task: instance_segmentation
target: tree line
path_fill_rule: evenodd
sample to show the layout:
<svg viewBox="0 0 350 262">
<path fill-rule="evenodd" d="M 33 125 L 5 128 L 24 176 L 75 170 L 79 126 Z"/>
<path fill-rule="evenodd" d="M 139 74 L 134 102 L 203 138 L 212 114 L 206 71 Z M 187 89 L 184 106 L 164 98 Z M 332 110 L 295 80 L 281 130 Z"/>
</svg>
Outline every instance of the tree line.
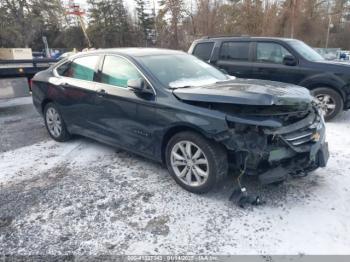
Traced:
<svg viewBox="0 0 350 262">
<path fill-rule="evenodd" d="M 131 8 L 130 3 L 122 0 L 87 0 L 86 20 L 87 32 L 94 48 L 137 46 L 153 46 L 186 50 L 193 40 L 205 36 L 233 35 L 268 36 L 288 37 L 300 39 L 315 47 L 334 47 L 346 49 L 350 49 L 350 0 L 179 0 L 133 0 L 135 8 Z M 66 9 L 61 0 L 0 0 L 0 47 L 30 47 L 34 50 L 41 50 L 43 46 L 42 37 L 46 37 L 51 48 L 73 48 L 82 49 L 88 45 L 78 21 L 74 16 L 68 15 Z"/>
</svg>

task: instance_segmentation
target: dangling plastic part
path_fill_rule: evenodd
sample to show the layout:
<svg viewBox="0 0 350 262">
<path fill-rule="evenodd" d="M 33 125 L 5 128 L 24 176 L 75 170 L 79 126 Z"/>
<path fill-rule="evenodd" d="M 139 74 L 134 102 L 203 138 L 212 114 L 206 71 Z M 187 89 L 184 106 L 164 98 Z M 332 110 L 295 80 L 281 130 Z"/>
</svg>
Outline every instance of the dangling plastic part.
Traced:
<svg viewBox="0 0 350 262">
<path fill-rule="evenodd" d="M 229 201 L 233 202 L 237 205 L 242 208 L 245 208 L 246 205 L 249 204 L 256 206 L 264 204 L 265 202 L 261 200 L 259 196 L 252 196 L 248 194 L 246 187 L 242 186 L 241 183 L 241 179 L 245 173 L 246 169 L 246 165 L 248 157 L 249 156 L 247 156 L 244 162 L 244 166 L 240 174 L 237 179 L 237 183 L 238 187 L 232 193 L 229 199 Z"/>
<path fill-rule="evenodd" d="M 243 208 L 248 204 L 256 206 L 263 205 L 265 202 L 260 199 L 260 196 L 255 196 L 249 195 L 245 187 L 241 187 L 243 188 L 238 188 L 234 190 L 229 199 L 231 201 L 240 207 Z"/>
</svg>

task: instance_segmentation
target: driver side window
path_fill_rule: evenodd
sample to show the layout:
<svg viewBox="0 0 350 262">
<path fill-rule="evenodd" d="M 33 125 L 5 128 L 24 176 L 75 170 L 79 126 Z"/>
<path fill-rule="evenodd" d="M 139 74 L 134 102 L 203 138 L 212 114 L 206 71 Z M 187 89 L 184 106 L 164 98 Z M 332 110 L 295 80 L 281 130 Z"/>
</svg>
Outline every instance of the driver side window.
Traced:
<svg viewBox="0 0 350 262">
<path fill-rule="evenodd" d="M 282 46 L 278 44 L 274 43 L 257 43 L 257 62 L 263 62 L 281 64 L 283 63 L 283 60 L 286 55 L 291 55 L 289 51 L 288 51 Z"/>
<path fill-rule="evenodd" d="M 127 84 L 128 80 L 133 80 L 137 79 L 142 78 L 141 74 L 137 70 L 134 65 L 133 65 L 125 59 L 121 57 L 107 55 L 104 60 L 103 69 L 102 67 L 101 83 L 112 85 L 124 88 L 127 88 Z"/>
</svg>

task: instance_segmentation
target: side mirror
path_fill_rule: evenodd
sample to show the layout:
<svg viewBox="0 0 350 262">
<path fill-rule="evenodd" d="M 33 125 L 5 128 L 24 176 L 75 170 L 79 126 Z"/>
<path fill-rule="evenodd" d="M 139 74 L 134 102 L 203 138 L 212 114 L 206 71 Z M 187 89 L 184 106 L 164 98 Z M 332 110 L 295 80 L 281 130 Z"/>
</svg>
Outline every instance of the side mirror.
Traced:
<svg viewBox="0 0 350 262">
<path fill-rule="evenodd" d="M 297 60 L 294 56 L 290 55 L 285 55 L 287 56 L 284 56 L 283 60 L 283 64 L 287 66 L 296 66 L 297 64 Z"/>
<path fill-rule="evenodd" d="M 127 86 L 131 89 L 132 89 L 136 92 L 143 92 L 145 84 L 143 79 L 139 78 L 140 79 L 136 79 L 128 80 L 127 82 Z"/>
<path fill-rule="evenodd" d="M 131 89 L 136 93 L 153 93 L 147 88 L 146 88 L 147 86 L 144 80 L 145 79 L 140 78 L 139 79 L 135 79 L 129 80 L 127 82 L 127 86 Z"/>
</svg>

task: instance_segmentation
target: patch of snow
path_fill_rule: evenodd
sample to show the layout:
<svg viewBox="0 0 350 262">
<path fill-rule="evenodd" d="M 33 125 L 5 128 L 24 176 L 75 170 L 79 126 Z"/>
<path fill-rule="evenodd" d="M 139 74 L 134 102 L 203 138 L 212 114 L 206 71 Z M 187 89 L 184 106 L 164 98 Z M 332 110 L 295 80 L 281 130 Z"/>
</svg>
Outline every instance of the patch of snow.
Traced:
<svg viewBox="0 0 350 262">
<path fill-rule="evenodd" d="M 166 170 L 158 164 L 134 155 L 85 139 L 76 139 L 67 143 L 58 143 L 51 141 L 39 143 L 0 154 L 0 211 L 14 218 L 8 233 L 0 235 L 0 245 L 4 253 L 29 254 L 121 254 L 338 254 L 350 254 L 350 214 L 349 210 L 350 196 L 350 139 L 346 138 L 350 131 L 350 113 L 344 113 L 339 119 L 327 124 L 327 139 L 329 143 L 331 156 L 327 168 L 318 170 L 306 178 L 290 180 L 277 187 L 262 187 L 253 183 L 247 186 L 261 192 L 267 203 L 263 206 L 240 209 L 227 200 L 232 190 L 230 183 L 221 190 L 204 195 L 191 194 L 180 188 L 171 178 Z"/>
<path fill-rule="evenodd" d="M 9 99 L 0 99 L 0 109 L 6 107 L 19 106 L 17 105 L 33 104 L 31 95 L 26 97 L 22 97 Z"/>
</svg>

